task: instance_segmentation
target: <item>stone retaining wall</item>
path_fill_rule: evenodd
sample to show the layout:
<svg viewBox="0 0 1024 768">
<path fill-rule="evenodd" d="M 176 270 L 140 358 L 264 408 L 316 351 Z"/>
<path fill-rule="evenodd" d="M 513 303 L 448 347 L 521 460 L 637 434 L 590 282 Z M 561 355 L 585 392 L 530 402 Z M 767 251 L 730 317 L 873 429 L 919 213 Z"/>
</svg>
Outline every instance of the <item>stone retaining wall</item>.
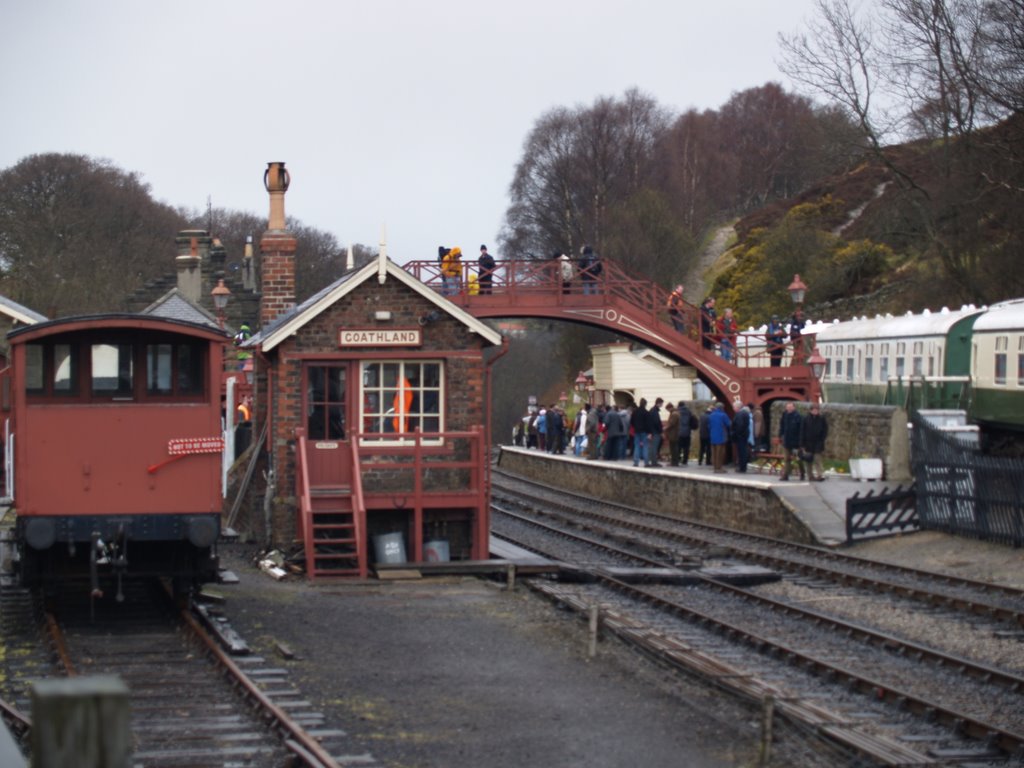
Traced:
<svg viewBox="0 0 1024 768">
<path fill-rule="evenodd" d="M 502 448 L 498 463 L 501 469 L 565 489 L 622 504 L 634 506 L 675 517 L 808 544 L 817 544 L 811 532 L 804 526 L 774 492 L 770 484 L 756 485 L 733 481 L 721 476 L 694 477 L 675 473 L 660 473 L 656 470 L 640 471 L 615 462 L 555 459 L 547 454 L 534 450 Z"/>
<path fill-rule="evenodd" d="M 880 406 L 857 404 L 836 404 L 826 403 L 821 406 L 821 412 L 828 421 L 829 430 L 824 459 L 847 463 L 852 458 L 878 458 L 883 460 L 884 479 L 897 482 L 910 480 L 910 449 L 907 412 L 895 406 Z M 771 409 L 772 436 L 778 435 L 778 424 L 785 406 L 785 402 L 775 402 Z M 796 403 L 797 410 L 804 415 L 808 412 L 809 403 Z"/>
</svg>

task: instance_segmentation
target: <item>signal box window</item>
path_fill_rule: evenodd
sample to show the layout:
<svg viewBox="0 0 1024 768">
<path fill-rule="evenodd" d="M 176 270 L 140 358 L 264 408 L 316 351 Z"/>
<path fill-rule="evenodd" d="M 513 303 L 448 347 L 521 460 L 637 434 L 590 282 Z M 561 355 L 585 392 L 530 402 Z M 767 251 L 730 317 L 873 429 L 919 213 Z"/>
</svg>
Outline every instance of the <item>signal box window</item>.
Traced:
<svg viewBox="0 0 1024 768">
<path fill-rule="evenodd" d="M 443 427 L 441 408 L 443 385 L 441 364 L 437 362 L 366 362 L 362 367 L 361 425 L 364 436 L 401 434 L 416 431 L 425 434 L 442 432 Z"/>
<path fill-rule="evenodd" d="M 319 440 L 341 440 L 345 438 L 346 420 L 346 368 L 335 366 L 307 366 L 307 434 L 310 439 Z"/>
</svg>

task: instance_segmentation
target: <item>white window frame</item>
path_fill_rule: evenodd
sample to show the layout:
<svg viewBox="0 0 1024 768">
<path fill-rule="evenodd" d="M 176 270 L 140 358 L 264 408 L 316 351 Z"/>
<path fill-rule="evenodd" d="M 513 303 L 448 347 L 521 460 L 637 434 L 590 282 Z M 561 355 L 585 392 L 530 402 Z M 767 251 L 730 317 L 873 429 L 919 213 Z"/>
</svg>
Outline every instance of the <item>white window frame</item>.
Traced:
<svg viewBox="0 0 1024 768">
<path fill-rule="evenodd" d="M 365 432 L 367 419 L 375 419 L 382 425 L 388 420 L 394 418 L 393 409 L 380 409 L 386 404 L 389 392 L 395 391 L 395 387 L 386 387 L 382 380 L 378 386 L 368 387 L 365 383 L 367 370 L 372 367 L 379 367 L 383 372 L 384 366 L 398 365 L 398 380 L 409 378 L 405 374 L 405 366 L 438 366 L 438 385 L 429 387 L 422 384 L 413 388 L 420 393 L 419 402 L 424 403 L 424 393 L 431 392 L 437 394 L 437 411 L 418 415 L 439 420 L 437 432 L 441 433 L 445 432 L 445 416 L 444 409 L 446 390 L 445 368 L 443 360 L 437 359 L 414 360 L 388 359 L 361 361 L 359 368 L 359 396 L 358 421 L 361 444 L 378 446 L 383 445 L 407 445 L 413 442 L 413 438 L 401 437 L 391 437 L 389 432 Z M 367 403 L 369 394 L 378 394 L 378 410 L 372 413 L 367 410 Z M 422 445 L 440 445 L 444 441 L 440 437 L 420 440 Z"/>
</svg>

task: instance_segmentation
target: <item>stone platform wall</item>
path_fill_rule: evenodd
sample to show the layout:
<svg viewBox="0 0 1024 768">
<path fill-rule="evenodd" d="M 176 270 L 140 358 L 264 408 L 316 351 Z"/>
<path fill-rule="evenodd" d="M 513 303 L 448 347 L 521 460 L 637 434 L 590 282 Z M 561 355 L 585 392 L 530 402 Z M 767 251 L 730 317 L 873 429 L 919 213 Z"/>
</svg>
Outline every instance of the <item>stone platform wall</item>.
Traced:
<svg viewBox="0 0 1024 768">
<path fill-rule="evenodd" d="M 565 489 L 622 504 L 635 506 L 682 519 L 810 544 L 817 543 L 811 533 L 773 492 L 770 483 L 757 484 L 737 482 L 718 476 L 691 476 L 650 470 L 646 472 L 612 462 L 556 459 L 540 451 L 502 448 L 498 464 L 501 469 Z"/>
<path fill-rule="evenodd" d="M 846 463 L 850 458 L 882 458 L 885 479 L 897 482 L 910 480 L 910 450 L 907 412 L 894 406 L 878 406 L 858 404 L 836 404 L 826 403 L 821 406 L 821 412 L 828 421 L 829 429 L 824 458 Z M 777 436 L 779 422 L 786 403 L 776 402 L 771 408 L 772 437 Z M 808 413 L 809 403 L 796 403 L 797 410 L 803 414 Z"/>
</svg>

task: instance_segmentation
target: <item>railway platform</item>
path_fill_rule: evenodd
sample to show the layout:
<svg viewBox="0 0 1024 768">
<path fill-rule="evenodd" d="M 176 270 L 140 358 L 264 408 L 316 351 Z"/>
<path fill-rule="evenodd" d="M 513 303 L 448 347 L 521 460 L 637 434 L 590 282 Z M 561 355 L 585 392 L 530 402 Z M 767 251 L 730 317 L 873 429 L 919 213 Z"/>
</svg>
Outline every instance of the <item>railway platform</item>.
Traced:
<svg viewBox="0 0 1024 768">
<path fill-rule="evenodd" d="M 499 466 L 523 474 L 531 473 L 530 466 L 546 460 L 566 468 L 562 471 L 533 467 L 546 479 L 561 478 L 570 484 L 577 480 L 580 492 L 599 487 L 617 488 L 621 500 L 642 501 L 642 496 L 655 499 L 665 506 L 665 497 L 679 497 L 687 508 L 683 514 L 699 517 L 703 522 L 712 522 L 768 535 L 792 538 L 824 546 L 839 546 L 846 543 L 846 502 L 856 494 L 865 495 L 872 490 L 879 491 L 888 484 L 884 481 L 861 481 L 844 474 L 828 473 L 824 482 L 799 481 L 798 477 L 783 481 L 777 472 L 759 471 L 751 464 L 746 473 L 738 473 L 732 465 L 723 473 L 715 473 L 712 467 L 691 461 L 686 465 L 675 467 L 665 464 L 653 467 L 633 466 L 632 458 L 620 460 L 592 460 L 567 454 L 552 454 L 533 449 L 503 446 Z M 626 473 L 606 485 L 589 476 L 593 471 L 612 470 L 613 474 Z M 635 474 L 650 479 L 639 486 L 634 482 L 626 482 L 626 476 Z M 639 489 L 630 492 L 629 486 Z"/>
</svg>

